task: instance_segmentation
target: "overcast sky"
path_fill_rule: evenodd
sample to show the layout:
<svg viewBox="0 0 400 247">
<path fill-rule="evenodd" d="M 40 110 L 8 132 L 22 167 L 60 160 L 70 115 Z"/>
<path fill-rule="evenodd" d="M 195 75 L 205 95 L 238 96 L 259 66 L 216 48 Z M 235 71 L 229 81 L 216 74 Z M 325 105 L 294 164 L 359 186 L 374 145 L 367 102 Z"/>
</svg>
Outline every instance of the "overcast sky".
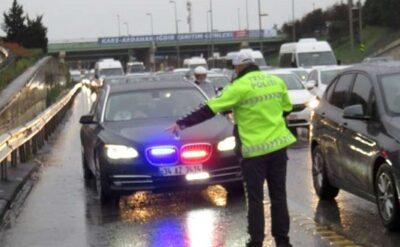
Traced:
<svg viewBox="0 0 400 247">
<path fill-rule="evenodd" d="M 174 6 L 167 0 L 19 0 L 23 5 L 25 11 L 31 16 L 43 14 L 45 24 L 49 30 L 48 34 L 50 41 L 61 40 L 70 40 L 94 38 L 118 35 L 118 26 L 117 15 L 120 15 L 121 34 L 125 35 L 128 31 L 125 22 L 129 24 L 130 34 L 136 35 L 151 34 L 150 17 L 145 14 L 151 12 L 154 17 L 154 33 L 175 33 L 174 12 Z M 240 16 L 242 28 L 246 28 L 246 0 L 213 0 L 214 20 L 214 29 L 225 31 L 238 29 L 238 8 L 240 8 Z M 280 25 L 291 19 L 291 0 L 261 0 L 262 11 L 270 15 L 263 18 L 263 28 L 271 28 L 275 23 Z M 207 30 L 207 12 L 210 0 L 191 0 L 193 7 L 193 32 L 202 32 Z M 312 10 L 314 5 L 318 8 L 325 8 L 342 0 L 295 0 L 296 5 L 295 10 L 297 18 Z M 183 20 L 179 23 L 180 32 L 188 32 L 186 4 L 187 0 L 176 0 L 178 9 L 178 18 Z M 249 17 L 250 29 L 258 29 L 257 9 L 257 0 L 247 0 L 249 4 Z M 14 0 L 0 0 L 0 13 L 8 10 Z M 1 15 L 0 22 L 4 20 Z"/>
</svg>

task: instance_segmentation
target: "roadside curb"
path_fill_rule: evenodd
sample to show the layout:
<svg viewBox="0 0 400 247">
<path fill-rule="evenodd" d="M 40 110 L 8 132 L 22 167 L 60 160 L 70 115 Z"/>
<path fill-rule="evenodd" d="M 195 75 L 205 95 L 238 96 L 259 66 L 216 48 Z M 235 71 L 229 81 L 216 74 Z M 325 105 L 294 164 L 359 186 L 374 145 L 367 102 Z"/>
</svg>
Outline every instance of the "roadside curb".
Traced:
<svg viewBox="0 0 400 247">
<path fill-rule="evenodd" d="M 0 181 L 0 225 L 3 225 L 5 223 L 4 220 L 7 213 L 13 206 L 14 202 L 18 196 L 20 192 L 24 187 L 27 182 L 32 176 L 41 166 L 40 162 L 33 160 L 26 163 L 21 164 L 16 168 L 9 168 L 8 181 Z"/>
</svg>

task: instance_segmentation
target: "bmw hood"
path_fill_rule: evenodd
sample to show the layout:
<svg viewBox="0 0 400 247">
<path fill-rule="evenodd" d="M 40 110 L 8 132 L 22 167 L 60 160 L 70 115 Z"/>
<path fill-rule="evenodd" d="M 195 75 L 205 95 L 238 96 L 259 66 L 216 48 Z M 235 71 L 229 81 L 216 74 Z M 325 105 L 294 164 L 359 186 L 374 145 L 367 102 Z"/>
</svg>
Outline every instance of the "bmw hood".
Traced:
<svg viewBox="0 0 400 247">
<path fill-rule="evenodd" d="M 224 117 L 222 116 L 217 116 L 196 126 L 183 130 L 180 134 L 179 138 L 176 137 L 165 129 L 169 127 L 177 120 L 172 118 L 164 119 L 141 120 L 136 122 L 115 122 L 105 123 L 103 126 L 107 135 L 113 135 L 112 139 L 120 137 L 126 140 L 140 145 L 161 144 L 166 144 L 164 145 L 175 143 L 178 141 L 183 143 L 190 142 L 215 142 L 232 135 L 233 131 L 233 124 Z"/>
</svg>

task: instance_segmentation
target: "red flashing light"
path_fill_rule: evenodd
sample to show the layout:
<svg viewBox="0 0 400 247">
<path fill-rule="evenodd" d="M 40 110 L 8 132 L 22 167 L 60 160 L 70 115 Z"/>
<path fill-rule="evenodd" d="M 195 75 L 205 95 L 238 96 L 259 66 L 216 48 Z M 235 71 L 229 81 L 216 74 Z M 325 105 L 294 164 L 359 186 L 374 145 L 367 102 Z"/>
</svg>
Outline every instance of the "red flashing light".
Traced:
<svg viewBox="0 0 400 247">
<path fill-rule="evenodd" d="M 184 164 L 200 164 L 205 162 L 209 160 L 211 156 L 212 152 L 212 148 L 210 144 L 206 143 L 199 143 L 195 144 L 189 144 L 182 146 L 181 151 L 181 162 Z"/>
</svg>

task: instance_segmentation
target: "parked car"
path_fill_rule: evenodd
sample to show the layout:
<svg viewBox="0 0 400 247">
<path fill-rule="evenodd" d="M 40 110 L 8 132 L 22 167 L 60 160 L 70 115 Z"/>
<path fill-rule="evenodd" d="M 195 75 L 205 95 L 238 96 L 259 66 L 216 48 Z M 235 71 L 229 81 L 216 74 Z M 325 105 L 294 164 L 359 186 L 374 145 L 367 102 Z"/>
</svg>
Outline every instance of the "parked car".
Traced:
<svg viewBox="0 0 400 247">
<path fill-rule="evenodd" d="M 400 63 L 384 63 L 380 64 L 361 64 L 346 69 L 336 77 L 328 87 L 313 115 L 312 122 L 311 147 L 313 164 L 312 169 L 313 180 L 316 193 L 322 199 L 332 199 L 336 197 L 340 189 L 344 190 L 376 203 L 383 223 L 389 229 L 396 229 L 400 227 L 400 214 L 399 199 L 400 175 Z"/>
<path fill-rule="evenodd" d="M 350 66 L 318 66 L 320 67 L 315 67 L 309 74 L 308 79 L 307 77 L 306 87 L 310 90 L 312 94 L 316 95 L 319 99 L 323 95 L 327 87 L 331 82 L 340 72 L 349 67 Z"/>
<path fill-rule="evenodd" d="M 200 188 L 215 184 L 221 184 L 227 186 L 229 192 L 242 192 L 242 177 L 238 159 L 234 150 L 236 146 L 235 139 L 232 135 L 233 125 L 227 118 L 219 115 L 197 126 L 188 129 L 176 136 L 164 130 L 192 109 L 205 102 L 207 98 L 201 90 L 193 84 L 188 82 L 154 82 L 132 83 L 107 86 L 100 91 L 97 102 L 92 107 L 90 115 L 82 116 L 80 121 L 83 125 L 81 131 L 81 139 L 83 154 L 83 167 L 85 179 L 95 178 L 100 200 L 103 205 L 122 194 L 127 194 L 137 191 L 168 191 L 177 189 Z"/>
</svg>

